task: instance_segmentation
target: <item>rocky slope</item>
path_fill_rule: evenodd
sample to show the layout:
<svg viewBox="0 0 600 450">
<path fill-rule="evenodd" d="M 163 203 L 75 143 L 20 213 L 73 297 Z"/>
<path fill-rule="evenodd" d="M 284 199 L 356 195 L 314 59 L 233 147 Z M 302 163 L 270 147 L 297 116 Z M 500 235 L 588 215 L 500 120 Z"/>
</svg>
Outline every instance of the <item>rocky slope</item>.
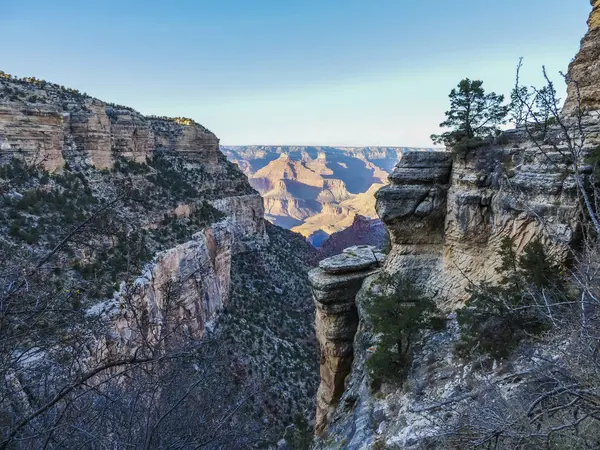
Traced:
<svg viewBox="0 0 600 450">
<path fill-rule="evenodd" d="M 386 183 L 387 176 L 408 148 L 360 148 L 247 146 L 243 147 L 223 147 L 224 153 L 246 173 L 252 185 L 265 198 L 265 211 L 267 219 L 274 223 L 302 234 L 317 246 L 326 236 L 351 226 L 355 214 L 375 218 L 375 208 L 374 193 Z"/>
<path fill-rule="evenodd" d="M 317 448 L 369 449 L 374 448 L 455 448 L 448 441 L 460 432 L 469 433 L 475 429 L 461 429 L 460 417 L 468 416 L 484 430 L 481 442 L 499 449 L 522 424 L 517 422 L 518 409 L 534 403 L 532 388 L 544 393 L 542 381 L 529 374 L 548 374 L 540 368 L 541 361 L 552 361 L 557 367 L 568 367 L 568 352 L 558 351 L 557 346 L 568 346 L 568 341 L 554 342 L 549 335 L 540 343 L 523 348 L 509 359 L 470 359 L 456 353 L 456 344 L 461 338 L 455 313 L 448 314 L 445 329 L 420 335 L 404 382 L 382 382 L 366 364 L 380 343 L 366 309 L 375 296 L 385 295 L 384 279 L 408 279 L 426 292 L 447 313 L 463 305 L 474 285 L 486 282 L 490 286 L 500 278 L 500 248 L 503 238 L 511 238 L 518 255 L 528 243 L 541 242 L 548 253 L 559 261 L 579 246 L 581 221 L 577 183 L 572 166 L 573 156 L 563 131 L 557 126 L 550 133 L 552 145 L 538 146 L 523 129 L 508 131 L 494 146 L 481 148 L 461 158 L 448 152 L 407 153 L 389 177 L 390 184 L 377 192 L 377 211 L 390 233 L 392 248 L 379 273 L 370 274 L 367 269 L 350 264 L 339 277 L 367 277 L 356 295 L 339 295 L 345 305 L 330 316 L 357 308 L 358 323 L 341 319 L 317 320 L 317 334 L 321 343 L 322 364 L 336 369 L 321 370 L 321 385 L 317 399 Z M 596 95 L 600 82 L 595 78 L 598 4 L 595 4 L 589 22 L 590 30 L 582 42 L 582 49 L 570 67 L 570 78 L 578 80 L 582 91 L 582 106 L 587 110 L 580 125 L 586 138 L 578 154 L 584 178 L 593 170 L 584 163 L 600 142 Z M 326 280 L 331 279 L 332 293 L 337 288 L 329 267 L 335 260 L 324 260 L 311 274 L 318 315 Z M 576 95 L 571 87 L 564 111 L 563 122 L 577 131 L 573 117 L 577 104 Z M 352 349 L 348 348 L 351 333 L 355 330 Z M 342 353 L 345 358 L 342 364 L 334 364 Z M 557 424 L 548 434 L 563 430 Z M 500 416 L 510 418 L 500 426 Z M 474 436 L 470 448 L 478 448 Z M 351 369 L 348 359 L 353 354 Z"/>
<path fill-rule="evenodd" d="M 2 275 L 39 272 L 38 264 L 51 266 L 38 274 L 43 297 L 27 279 L 29 290 L 19 295 L 36 295 L 35 306 L 45 296 L 69 303 L 68 314 L 81 322 L 81 334 L 74 342 L 86 344 L 79 354 L 73 351 L 73 368 L 152 351 L 166 352 L 167 346 L 194 347 L 209 341 L 179 366 L 170 363 L 155 372 L 141 372 L 124 393 L 114 396 L 114 408 L 129 408 L 124 403 L 142 395 L 146 381 L 172 373 L 174 378 L 155 385 L 164 402 L 155 408 L 167 408 L 170 419 L 160 423 L 164 446 L 194 430 L 192 440 L 211 435 L 212 448 L 247 448 L 276 441 L 293 421 L 312 417 L 316 366 L 306 271 L 313 262 L 314 250 L 299 236 L 264 223 L 263 199 L 249 184 L 244 174 L 219 151 L 219 138 L 189 118 L 146 117 L 131 108 L 105 103 L 80 92 L 33 78 L 18 79 L 1 72 L 0 77 L 0 134 L 1 258 L 6 264 Z M 61 378 L 41 378 L 64 372 L 68 360 L 50 357 L 65 342 L 66 330 L 73 330 L 74 322 L 55 326 L 56 342 L 46 335 L 43 362 L 56 368 L 39 372 L 37 364 L 20 366 L 10 374 L 16 390 L 8 396 L 38 403 L 60 386 Z M 82 428 L 99 435 L 98 446 L 112 446 L 109 439 L 135 439 L 136 428 L 122 428 L 114 420 L 107 430 L 89 428 L 93 419 Z M 78 431 L 65 425 L 64 439 L 75 446 L 82 445 Z M 190 401 L 169 406 L 193 381 L 196 391 L 187 391 Z M 142 424 L 155 410 L 131 410 Z M 8 356 L 25 343 L 17 340 L 5 349 Z M 94 402 L 84 407 L 88 415 L 99 413 Z M 9 401 L 0 409 L 16 412 Z M 32 339 L 37 325 L 29 320 Z M 245 395 L 256 391 L 251 403 Z M 231 439 L 234 430 L 245 434 Z M 49 386 L 46 393 L 34 386 Z M 202 373 L 203 384 L 194 381 Z M 242 402 L 233 412 L 229 406 Z M 331 195 L 339 195 L 335 185 Z"/>
<path fill-rule="evenodd" d="M 176 275 L 186 278 L 185 272 L 193 269 L 183 262 L 189 260 L 212 268 L 212 287 L 204 286 L 208 291 L 206 311 L 192 309 L 191 314 L 195 321 L 203 317 L 208 320 L 226 304 L 229 288 L 229 265 L 233 245 L 238 252 L 246 240 L 259 242 L 264 239 L 263 208 L 261 199 L 237 170 L 220 153 L 216 136 L 200 125 L 188 119 L 148 118 L 131 109 L 107 104 L 78 92 L 33 79 L 18 80 L 5 75 L 0 80 L 0 159 L 10 164 L 11 158 L 19 158 L 56 174 L 50 180 L 50 186 L 60 184 L 63 171 L 67 179 L 74 173 L 83 184 L 89 185 L 90 197 L 101 202 L 113 197 L 124 196 L 125 184 L 132 183 L 136 195 L 141 195 L 153 206 L 126 204 L 117 214 L 128 217 L 133 228 L 152 231 L 146 250 L 149 254 L 185 240 L 184 235 L 174 239 L 160 236 L 166 225 L 181 226 L 206 205 L 229 219 L 215 231 L 209 229 L 196 236 L 195 244 L 171 248 L 168 253 L 156 259 L 156 266 L 145 275 L 158 284 Z M 26 219 L 25 223 L 7 222 L 8 228 L 20 225 L 24 233 L 34 221 Z M 80 265 L 93 264 L 94 253 L 80 260 Z M 153 294 L 149 294 L 149 303 L 161 302 Z M 188 225 L 185 235 L 191 237 L 194 228 Z M 68 195 L 71 186 L 64 186 L 60 193 Z M 39 224 L 32 229 L 39 234 L 44 233 Z M 193 329 L 203 329 L 203 324 L 197 323 Z M 190 297 L 197 297 L 199 292 L 191 292 Z"/>
</svg>

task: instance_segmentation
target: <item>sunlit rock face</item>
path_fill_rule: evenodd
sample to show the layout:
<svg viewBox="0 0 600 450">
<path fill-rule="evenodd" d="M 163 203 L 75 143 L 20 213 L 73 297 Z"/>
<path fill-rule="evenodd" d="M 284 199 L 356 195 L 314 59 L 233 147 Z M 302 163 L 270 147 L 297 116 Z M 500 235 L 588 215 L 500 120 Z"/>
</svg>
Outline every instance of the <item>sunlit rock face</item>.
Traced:
<svg viewBox="0 0 600 450">
<path fill-rule="evenodd" d="M 326 236 L 350 227 L 353 223 L 355 215 L 361 215 L 372 219 L 376 218 L 374 193 L 387 183 L 387 178 L 408 148 L 376 147 L 353 148 L 341 147 L 298 147 L 250 146 L 228 147 L 221 147 L 229 159 L 240 167 L 249 178 L 250 183 L 265 198 L 265 217 L 273 223 L 300 233 L 318 245 Z M 426 151 L 432 149 L 412 149 Z M 359 244 L 359 240 L 350 244 Z"/>
<path fill-rule="evenodd" d="M 68 125 L 62 112 L 59 108 L 49 106 L 39 107 L 21 105 L 18 107 L 0 103 L 0 160 L 6 163 L 10 158 L 22 155 L 32 160 L 43 161 L 45 166 L 50 170 L 56 170 L 64 166 L 64 159 L 62 151 L 65 134 L 65 129 Z"/>
<path fill-rule="evenodd" d="M 173 119 L 144 116 L 131 108 L 109 104 L 66 88 L 37 80 L 30 82 L 2 76 L 0 80 L 0 158 L 6 159 L 17 153 L 22 154 L 32 161 L 43 164 L 50 171 L 60 170 L 66 162 L 74 166 L 88 164 L 100 169 L 111 168 L 119 156 L 143 162 L 156 151 L 171 150 L 202 159 L 203 163 L 215 169 L 222 165 L 218 138 L 204 127 L 188 119 Z"/>
</svg>

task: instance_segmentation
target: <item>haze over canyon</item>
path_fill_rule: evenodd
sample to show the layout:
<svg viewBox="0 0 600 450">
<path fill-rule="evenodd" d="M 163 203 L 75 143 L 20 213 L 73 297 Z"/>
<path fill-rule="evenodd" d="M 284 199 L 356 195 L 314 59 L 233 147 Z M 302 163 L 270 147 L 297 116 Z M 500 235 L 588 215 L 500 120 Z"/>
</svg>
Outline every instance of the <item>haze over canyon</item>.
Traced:
<svg viewBox="0 0 600 450">
<path fill-rule="evenodd" d="M 317 248 L 330 235 L 352 226 L 356 215 L 374 219 L 371 225 L 376 228 L 382 228 L 375 212 L 375 193 L 388 182 L 388 176 L 406 151 L 432 151 L 428 148 L 390 147 L 337 147 L 315 146 L 221 146 L 223 153 L 245 173 L 250 183 L 264 198 L 265 208 L 265 218 L 274 224 L 302 234 Z"/>
</svg>

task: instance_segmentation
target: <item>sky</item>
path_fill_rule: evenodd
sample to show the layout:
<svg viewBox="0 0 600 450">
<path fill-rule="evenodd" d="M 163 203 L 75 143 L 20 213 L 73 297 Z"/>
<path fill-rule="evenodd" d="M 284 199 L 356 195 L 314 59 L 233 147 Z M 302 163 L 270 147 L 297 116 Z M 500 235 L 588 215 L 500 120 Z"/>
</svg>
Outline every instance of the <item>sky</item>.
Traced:
<svg viewBox="0 0 600 450">
<path fill-rule="evenodd" d="M 448 93 L 463 78 L 482 79 L 486 90 L 509 95 L 514 83 L 515 68 L 520 56 L 524 58 L 523 82 L 540 86 L 542 64 L 561 87 L 560 71 L 566 71 L 587 28 L 585 23 L 591 8 L 588 0 L 456 0 L 436 1 L 414 0 L 69 0 L 0 0 L 0 69 L 17 76 L 33 76 L 74 88 L 106 101 L 130 106 L 145 114 L 191 117 L 211 130 L 227 145 L 432 146 L 429 135 L 438 131 L 448 105 Z"/>
</svg>

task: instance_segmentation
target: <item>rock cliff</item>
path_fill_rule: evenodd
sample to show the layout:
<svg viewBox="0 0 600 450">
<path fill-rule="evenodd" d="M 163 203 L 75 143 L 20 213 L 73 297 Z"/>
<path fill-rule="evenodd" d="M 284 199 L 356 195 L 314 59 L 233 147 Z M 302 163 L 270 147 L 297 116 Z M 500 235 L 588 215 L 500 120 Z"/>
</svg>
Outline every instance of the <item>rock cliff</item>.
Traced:
<svg viewBox="0 0 600 450">
<path fill-rule="evenodd" d="M 539 240 L 550 254 L 563 261 L 577 248 L 581 237 L 581 212 L 572 158 L 579 157 L 579 168 L 584 178 L 592 172 L 585 159 L 600 143 L 598 120 L 600 80 L 597 71 L 598 17 L 600 4 L 592 1 L 594 8 L 589 20 L 590 30 L 582 42 L 581 51 L 570 66 L 569 78 L 579 84 L 584 112 L 581 123 L 585 141 L 577 155 L 571 154 L 564 130 L 557 126 L 550 131 L 550 145 L 534 143 L 523 128 L 508 131 L 493 145 L 478 149 L 462 157 L 449 152 L 407 153 L 390 174 L 389 184 L 377 192 L 376 211 L 390 233 L 392 248 L 379 273 L 367 276 L 355 298 L 359 321 L 353 343 L 353 364 L 341 397 L 338 379 L 334 410 L 321 411 L 316 448 L 368 449 L 373 448 L 436 448 L 445 439 L 431 440 L 456 415 L 483 399 L 485 386 L 495 385 L 501 403 L 520 389 L 519 380 L 510 374 L 527 372 L 531 360 L 517 358 L 504 366 L 496 361 L 488 368 L 475 367 L 475 363 L 457 356 L 453 349 L 459 335 L 456 317 L 452 311 L 463 305 L 468 296 L 468 287 L 476 283 L 498 281 L 499 251 L 502 238 L 511 237 L 519 252 L 529 243 Z M 379 344 L 365 309 L 382 277 L 409 279 L 427 292 L 448 315 L 446 330 L 420 337 L 405 383 L 376 385 L 366 364 L 371 350 Z M 573 116 L 577 109 L 577 92 L 571 83 L 562 122 L 574 127 Z M 547 350 L 539 349 L 529 351 L 541 355 Z M 320 383 L 332 385 L 327 375 Z M 318 404 L 327 405 L 323 399 L 318 398 Z M 327 327 L 319 335 L 328 335 Z"/>
<path fill-rule="evenodd" d="M 290 147 L 251 146 L 247 147 L 223 147 L 224 153 L 246 173 L 253 187 L 261 193 L 265 200 L 266 217 L 273 223 L 300 233 L 309 238 L 309 242 L 318 243 L 326 236 L 350 226 L 356 214 L 374 218 L 376 215 L 374 193 L 383 186 L 390 172 L 408 148 L 369 147 L 365 148 L 321 147 Z M 427 151 L 431 149 L 412 149 Z"/>
<path fill-rule="evenodd" d="M 589 0 L 593 8 L 588 20 L 588 24 L 589 30 L 581 42 L 581 50 L 575 58 L 570 64 L 567 79 L 568 85 L 568 97 L 564 107 L 564 113 L 569 114 L 576 112 L 580 102 L 582 109 L 589 111 L 596 111 L 600 109 L 600 69 L 597 64 L 598 59 L 600 56 L 600 2 L 597 0 Z"/>
<path fill-rule="evenodd" d="M 474 281 L 494 281 L 499 260 L 497 256 L 501 239 L 506 236 L 514 239 L 520 250 L 533 239 L 540 239 L 559 254 L 576 243 L 579 222 L 577 194 L 569 159 L 562 153 L 553 150 L 543 153 L 520 132 L 507 133 L 505 145 L 484 149 L 471 155 L 465 160 L 442 151 L 426 154 L 410 153 L 400 162 L 390 177 L 390 185 L 377 192 L 377 211 L 391 234 L 392 249 L 386 263 L 388 273 L 408 273 L 442 303 L 450 307 L 462 304 L 467 285 Z"/>
<path fill-rule="evenodd" d="M 348 247 L 342 254 L 320 261 L 319 267 L 309 272 L 309 279 L 312 286 L 316 310 L 316 332 L 321 354 L 320 367 L 321 382 L 317 394 L 317 406 L 315 430 L 318 435 L 324 432 L 344 390 L 344 381 L 348 374 L 353 360 L 353 341 L 358 325 L 358 316 L 355 302 L 355 298 L 365 278 L 377 272 L 384 256 L 373 247 L 367 246 Z"/>
<path fill-rule="evenodd" d="M 25 153 L 31 160 L 38 159 L 48 170 L 60 170 L 66 163 L 75 164 L 87 163 L 99 169 L 111 168 L 119 155 L 142 163 L 155 152 L 163 150 L 175 150 L 181 153 L 197 157 L 214 170 L 222 169 L 222 156 L 218 150 L 219 140 L 213 133 L 190 119 L 147 117 L 128 107 L 112 105 L 73 90 L 35 79 L 17 79 L 4 74 L 0 79 L 0 153 L 4 159 L 16 152 Z"/>
<path fill-rule="evenodd" d="M 160 287 L 169 280 L 180 280 L 185 286 L 183 295 L 186 299 L 179 314 L 192 336 L 199 337 L 207 321 L 226 305 L 229 292 L 229 274 L 232 253 L 257 247 L 265 242 L 263 199 L 248 185 L 247 179 L 229 163 L 219 149 L 219 140 L 213 133 L 191 119 L 147 117 L 130 108 L 106 103 L 71 89 L 34 79 L 17 79 L 4 74 L 0 78 L 0 161 L 7 162 L 16 157 L 41 166 L 52 173 L 73 170 L 94 181 L 98 196 L 110 196 L 112 186 L 120 184 L 114 172 L 121 172 L 130 177 L 135 189 L 157 193 L 147 182 L 159 184 L 164 188 L 178 183 L 177 178 L 183 179 L 186 192 L 183 196 L 167 191 L 164 197 L 153 199 L 154 208 L 146 208 L 144 217 L 140 211 L 121 211 L 125 216 L 130 215 L 131 225 L 151 229 L 161 229 L 160 218 L 174 214 L 176 218 L 189 218 L 200 211 L 205 200 L 227 218 L 215 227 L 208 227 L 189 241 L 168 249 L 169 242 L 161 247 L 167 251 L 156 256 L 151 268 L 138 280 L 136 304 L 147 310 L 153 321 L 157 321 L 162 307 Z M 173 162 L 165 161 L 156 166 L 157 175 L 152 176 L 147 165 L 160 155 L 173 155 Z M 129 170 L 141 172 L 129 174 Z"/>
<path fill-rule="evenodd" d="M 577 198 L 573 180 L 568 169 L 568 161 L 561 161 L 560 155 L 551 155 L 557 165 L 550 165 L 535 146 L 516 133 L 505 147 L 498 146 L 472 155 L 465 160 L 457 159 L 450 152 L 408 153 L 398 165 L 390 177 L 390 184 L 377 193 L 377 209 L 390 234 L 392 246 L 381 271 L 391 277 L 409 278 L 428 292 L 443 309 L 450 311 L 462 305 L 467 296 L 467 289 L 471 282 L 494 282 L 499 275 L 496 270 L 500 262 L 498 251 L 503 236 L 513 237 L 520 248 L 538 237 L 558 255 L 564 255 L 567 248 L 576 244 L 579 220 Z M 399 389 L 387 388 L 380 399 L 375 398 L 366 364 L 369 354 L 367 349 L 378 344 L 363 309 L 379 276 L 368 277 L 356 297 L 360 322 L 354 340 L 354 359 L 351 374 L 346 381 L 346 390 L 338 402 L 347 406 L 328 415 L 330 436 L 319 442 L 322 448 L 333 448 L 344 440 L 344 449 L 367 449 L 376 441 L 405 448 L 418 448 L 433 431 L 426 414 L 415 412 L 445 397 L 457 395 L 471 375 L 470 368 L 464 368 L 460 380 L 449 380 L 449 373 L 458 374 L 464 362 L 447 360 L 452 356 L 452 344 L 456 339 L 456 330 L 451 329 L 420 348 L 409 378 L 415 381 L 423 377 L 424 395 L 415 397 L 413 389 L 418 389 L 412 382 Z"/>
<path fill-rule="evenodd" d="M 309 421 L 313 415 L 317 376 L 317 356 L 307 272 L 314 259 L 314 249 L 300 236 L 265 223 L 263 199 L 250 185 L 243 173 L 220 152 L 218 138 L 198 123 L 186 118 L 147 117 L 128 107 L 109 104 L 68 88 L 32 78 L 18 79 L 0 72 L 0 232 L 0 256 L 11 265 L 34 266 L 67 235 L 67 243 L 52 254 L 52 270 L 43 272 L 43 294 L 66 301 L 66 309 L 82 323 L 76 343 L 84 348 L 69 355 L 74 373 L 117 359 L 143 354 L 159 355 L 179 349 L 185 350 L 186 361 L 174 360 L 140 375 L 156 381 L 155 390 L 161 398 L 152 414 L 178 397 L 188 399 L 167 413 L 193 425 L 194 439 L 206 432 L 214 441 L 212 448 L 247 448 L 257 442 L 274 443 L 298 417 Z M 28 402 L 41 401 L 44 393 L 51 397 L 64 380 L 50 377 L 43 383 L 29 376 L 38 363 L 23 365 L 16 364 L 10 374 L 13 403 L 1 401 L 3 411 L 12 411 Z M 69 379 L 64 360 L 53 360 L 52 353 L 62 350 L 61 338 L 73 331 L 73 322 L 56 325 L 57 343 L 45 337 L 41 360 Z M 134 377 L 119 380 L 110 395 L 118 402 L 139 394 L 148 386 Z M 7 343 L 7 354 L 16 355 L 24 342 L 17 340 Z M 100 440 L 110 441 L 118 424 L 112 423 L 110 433 L 96 430 Z M 130 413 L 143 421 L 144 407 Z M 82 415 L 95 415 L 94 407 L 87 405 Z M 74 436 L 65 436 L 67 445 L 76 446 Z M 175 377 L 161 384 L 160 377 L 168 373 Z M 172 432 L 177 424 L 160 423 Z M 30 296 L 37 296 L 34 286 L 29 286 Z M 46 369 L 34 373 L 49 377 Z M 338 196 L 337 184 L 329 189 Z M 215 427 L 223 431 L 213 437 Z M 167 443 L 177 438 L 164 436 Z"/>
</svg>

